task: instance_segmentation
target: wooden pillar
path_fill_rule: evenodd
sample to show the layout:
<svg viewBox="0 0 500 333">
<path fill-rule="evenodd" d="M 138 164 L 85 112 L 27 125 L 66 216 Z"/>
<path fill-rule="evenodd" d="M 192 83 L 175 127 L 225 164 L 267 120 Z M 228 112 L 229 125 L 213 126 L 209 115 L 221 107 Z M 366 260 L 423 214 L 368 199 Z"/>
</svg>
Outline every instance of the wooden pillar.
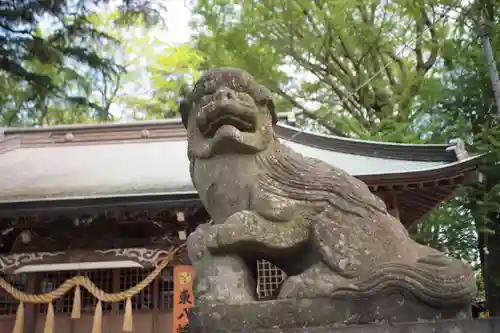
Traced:
<svg viewBox="0 0 500 333">
<path fill-rule="evenodd" d="M 152 282 L 153 296 L 153 300 L 152 321 L 152 326 L 151 331 L 154 333 L 160 333 L 161 331 L 158 327 L 158 320 L 160 313 L 161 310 L 160 305 L 160 295 L 161 291 L 160 287 L 160 281 L 162 277 L 163 272 L 161 272 L 159 277 L 156 277 L 154 281 Z"/>
<path fill-rule="evenodd" d="M 24 318 L 25 322 L 24 327 L 24 333 L 31 333 L 35 332 L 36 328 L 36 324 L 38 311 L 38 304 L 31 304 L 27 303 L 29 304 L 25 304 L 25 311 Z M 26 292 L 29 294 L 37 294 L 39 291 L 39 274 L 35 273 L 28 273 L 26 276 Z"/>
<path fill-rule="evenodd" d="M 393 216 L 399 220 L 400 218 L 399 212 L 399 208 L 396 195 L 392 192 L 388 192 L 385 198 L 385 200 L 388 210 L 389 213 Z"/>
</svg>

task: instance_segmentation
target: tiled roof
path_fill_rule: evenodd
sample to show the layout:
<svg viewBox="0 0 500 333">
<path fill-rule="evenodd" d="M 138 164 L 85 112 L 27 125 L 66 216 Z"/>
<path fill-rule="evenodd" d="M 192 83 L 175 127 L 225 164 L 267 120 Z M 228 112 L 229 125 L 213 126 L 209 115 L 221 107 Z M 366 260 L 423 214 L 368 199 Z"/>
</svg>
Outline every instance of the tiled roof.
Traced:
<svg viewBox="0 0 500 333">
<path fill-rule="evenodd" d="M 185 132 L 179 119 L 120 124 L 81 125 L 26 129 L 10 128 L 3 129 L 3 141 L 0 136 L 0 204 L 27 201 L 79 199 L 185 193 L 195 193 L 190 177 L 186 148 Z M 354 140 L 303 132 L 287 125 L 277 124 L 276 131 L 286 144 L 306 156 L 314 157 L 341 168 L 363 180 L 373 189 L 383 186 L 399 186 L 404 192 L 412 189 L 406 185 L 414 183 L 437 182 L 443 179 L 459 179 L 453 184 L 460 185 L 467 173 L 477 169 L 478 157 L 468 157 L 460 140 L 452 144 L 434 145 L 407 145 Z"/>
<path fill-rule="evenodd" d="M 116 142 L 103 144 L 82 145 L 56 144 L 15 149 L 0 155 L 0 201 L 34 200 L 42 198 L 50 198 L 93 197 L 132 194 L 149 194 L 194 191 L 189 174 L 189 164 L 186 154 L 186 140 L 163 140 L 157 141 Z M 375 176 L 381 174 L 397 174 L 446 168 L 450 163 L 434 161 L 405 161 L 362 156 L 323 150 L 291 142 L 287 142 L 292 148 L 306 156 L 314 157 L 341 168 L 356 176 Z"/>
</svg>

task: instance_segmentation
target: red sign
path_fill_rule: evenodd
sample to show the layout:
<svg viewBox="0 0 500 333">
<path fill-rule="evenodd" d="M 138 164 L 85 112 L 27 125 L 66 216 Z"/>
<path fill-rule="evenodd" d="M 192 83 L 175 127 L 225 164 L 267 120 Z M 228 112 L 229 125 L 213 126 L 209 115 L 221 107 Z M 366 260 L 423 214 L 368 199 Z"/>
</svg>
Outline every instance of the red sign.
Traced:
<svg viewBox="0 0 500 333">
<path fill-rule="evenodd" d="M 173 333 L 182 332 L 187 331 L 189 321 L 188 318 L 188 312 L 194 305 L 194 300 L 192 288 L 193 276 L 193 271 L 192 266 L 174 266 L 174 285 L 173 320 L 172 318 L 173 326 Z"/>
</svg>

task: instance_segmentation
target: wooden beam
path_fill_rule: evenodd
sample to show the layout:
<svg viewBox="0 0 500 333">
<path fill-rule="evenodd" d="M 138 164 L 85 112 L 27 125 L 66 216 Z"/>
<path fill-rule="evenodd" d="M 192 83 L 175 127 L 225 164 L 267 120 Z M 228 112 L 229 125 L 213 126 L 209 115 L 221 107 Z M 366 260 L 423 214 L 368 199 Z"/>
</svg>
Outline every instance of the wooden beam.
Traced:
<svg viewBox="0 0 500 333">
<path fill-rule="evenodd" d="M 185 215 L 183 211 L 179 211 L 175 213 L 177 214 L 176 215 L 178 223 L 185 225 Z M 178 237 L 180 241 L 186 241 L 187 237 L 187 233 L 184 229 L 180 229 L 176 232 L 178 232 Z"/>
<path fill-rule="evenodd" d="M 43 271 L 66 270 L 85 269 L 108 269 L 120 267 L 123 268 L 127 267 L 148 268 L 154 266 L 158 259 L 169 253 L 165 249 L 165 245 L 157 248 L 114 248 L 103 250 L 70 250 L 63 252 L 43 252 L 21 253 L 15 253 L 4 256 L 0 256 L 0 271 L 7 275 Z"/>
<path fill-rule="evenodd" d="M 15 270 L 12 274 L 17 274 L 39 272 L 65 271 L 86 270 L 108 269 L 123 268 L 144 268 L 144 266 L 136 261 L 128 260 L 120 260 L 118 261 L 107 261 L 85 262 L 46 264 L 25 265 Z"/>
<path fill-rule="evenodd" d="M 179 230 L 178 233 L 179 240 L 184 241 L 187 239 L 187 234 L 185 230 Z"/>
<path fill-rule="evenodd" d="M 185 216 L 183 211 L 179 211 L 177 212 L 176 213 L 177 221 L 180 222 L 185 222 Z"/>
</svg>

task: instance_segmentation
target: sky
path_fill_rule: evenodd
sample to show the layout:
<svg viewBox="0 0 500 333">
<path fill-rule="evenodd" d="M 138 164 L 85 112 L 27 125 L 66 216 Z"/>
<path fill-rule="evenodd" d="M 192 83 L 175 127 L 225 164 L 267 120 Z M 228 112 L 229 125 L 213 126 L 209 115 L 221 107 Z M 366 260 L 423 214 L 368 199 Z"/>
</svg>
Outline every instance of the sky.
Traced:
<svg viewBox="0 0 500 333">
<path fill-rule="evenodd" d="M 167 0 L 167 11 L 163 14 L 166 21 L 167 31 L 162 31 L 166 36 L 157 36 L 159 37 L 167 42 L 178 44 L 185 43 L 189 41 L 191 33 L 192 32 L 188 24 L 192 16 L 191 13 L 190 8 L 190 0 Z"/>
</svg>

